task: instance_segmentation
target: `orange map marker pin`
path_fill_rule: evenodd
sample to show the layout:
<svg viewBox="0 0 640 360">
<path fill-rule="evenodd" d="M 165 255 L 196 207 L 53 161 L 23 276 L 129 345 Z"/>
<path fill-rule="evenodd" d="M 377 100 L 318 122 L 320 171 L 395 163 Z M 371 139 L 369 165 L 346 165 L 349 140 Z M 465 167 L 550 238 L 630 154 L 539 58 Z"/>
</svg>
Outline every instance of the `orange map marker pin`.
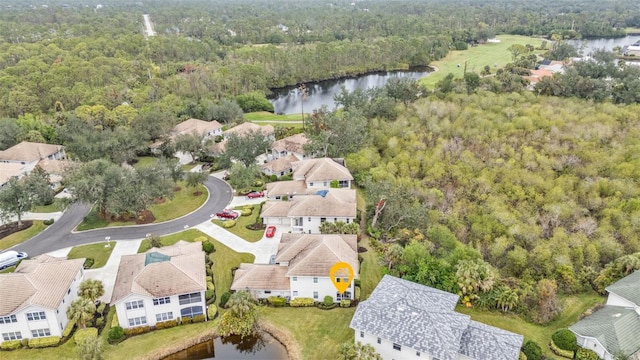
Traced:
<svg viewBox="0 0 640 360">
<path fill-rule="evenodd" d="M 354 277 L 354 272 L 352 267 L 348 263 L 344 262 L 338 262 L 333 265 L 330 270 L 329 276 L 334 285 L 338 291 L 342 294 L 348 289 Z"/>
</svg>

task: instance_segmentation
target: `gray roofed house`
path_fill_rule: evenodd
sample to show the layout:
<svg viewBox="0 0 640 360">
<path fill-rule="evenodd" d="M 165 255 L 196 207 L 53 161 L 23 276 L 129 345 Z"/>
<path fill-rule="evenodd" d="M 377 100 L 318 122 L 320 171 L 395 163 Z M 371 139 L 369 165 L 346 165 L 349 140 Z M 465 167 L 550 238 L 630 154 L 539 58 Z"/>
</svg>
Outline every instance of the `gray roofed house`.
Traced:
<svg viewBox="0 0 640 360">
<path fill-rule="evenodd" d="M 578 346 L 595 351 L 601 358 L 606 360 L 615 359 L 617 355 L 622 354 L 630 359 L 640 359 L 640 269 L 605 288 L 609 293 L 605 306 L 570 326 L 569 329 L 577 335 Z"/>
<path fill-rule="evenodd" d="M 472 321 L 469 316 L 454 311 L 459 296 L 388 275 L 385 275 L 369 298 L 359 304 L 350 325 L 355 331 L 355 341 L 372 345 L 384 359 L 417 359 L 433 357 L 442 360 L 453 360 L 461 358 L 481 360 L 518 360 L 523 336 Z"/>
</svg>

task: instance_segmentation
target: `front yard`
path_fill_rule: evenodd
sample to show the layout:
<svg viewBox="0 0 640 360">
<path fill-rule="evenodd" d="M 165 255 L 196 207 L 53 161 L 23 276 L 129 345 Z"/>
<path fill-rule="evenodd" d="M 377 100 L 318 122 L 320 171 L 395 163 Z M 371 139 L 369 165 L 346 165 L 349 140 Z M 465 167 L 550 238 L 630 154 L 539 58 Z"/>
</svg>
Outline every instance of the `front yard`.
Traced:
<svg viewBox="0 0 640 360">
<path fill-rule="evenodd" d="M 23 242 L 33 237 L 42 231 L 47 227 L 42 221 L 34 220 L 32 226 L 28 228 L 5 237 L 0 240 L 0 250 L 4 250 L 14 246 Z"/>
<path fill-rule="evenodd" d="M 261 206 L 260 204 L 255 204 L 257 205 L 252 205 L 253 209 L 251 215 L 247 216 L 241 216 L 236 219 L 236 223 L 233 227 L 224 229 L 240 237 L 249 242 L 256 242 L 262 239 L 265 230 L 252 230 L 247 228 L 247 225 L 255 224 L 258 218 L 259 218 Z M 213 219 L 211 222 L 221 227 L 224 221 L 219 219 Z M 234 210 L 241 212 L 243 207 L 236 207 Z"/>
<path fill-rule="evenodd" d="M 115 242 L 111 244 L 107 242 L 102 242 L 98 243 L 78 246 L 73 247 L 70 251 L 67 256 L 68 259 L 86 258 L 90 258 L 94 259 L 94 264 L 89 268 L 94 269 L 101 268 L 105 265 L 109 258 L 116 244 Z"/>
</svg>

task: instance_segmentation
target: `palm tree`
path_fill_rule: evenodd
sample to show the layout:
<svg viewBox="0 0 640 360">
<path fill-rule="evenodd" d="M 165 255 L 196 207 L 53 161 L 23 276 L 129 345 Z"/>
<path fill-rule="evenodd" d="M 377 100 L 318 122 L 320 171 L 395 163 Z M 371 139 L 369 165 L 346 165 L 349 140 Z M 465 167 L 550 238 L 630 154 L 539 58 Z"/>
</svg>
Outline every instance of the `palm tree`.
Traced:
<svg viewBox="0 0 640 360">
<path fill-rule="evenodd" d="M 78 295 L 95 303 L 95 301 L 103 295 L 104 295 L 104 288 L 103 284 L 100 280 L 88 279 L 80 284 L 78 291 Z"/>
<path fill-rule="evenodd" d="M 85 298 L 78 298 L 70 304 L 67 310 L 66 314 L 68 319 L 75 322 L 79 327 L 86 328 L 86 323 L 92 320 L 96 311 L 96 307 L 93 301 L 89 299 Z"/>
<path fill-rule="evenodd" d="M 76 349 L 78 353 L 83 360 L 103 360 L 102 351 L 102 344 L 98 338 L 94 337 L 86 337 L 81 343 L 77 345 Z"/>
<path fill-rule="evenodd" d="M 239 291 L 233 294 L 232 294 L 227 303 L 227 306 L 234 315 L 238 317 L 242 317 L 249 313 L 255 306 L 254 299 L 252 295 L 247 291 Z"/>
</svg>

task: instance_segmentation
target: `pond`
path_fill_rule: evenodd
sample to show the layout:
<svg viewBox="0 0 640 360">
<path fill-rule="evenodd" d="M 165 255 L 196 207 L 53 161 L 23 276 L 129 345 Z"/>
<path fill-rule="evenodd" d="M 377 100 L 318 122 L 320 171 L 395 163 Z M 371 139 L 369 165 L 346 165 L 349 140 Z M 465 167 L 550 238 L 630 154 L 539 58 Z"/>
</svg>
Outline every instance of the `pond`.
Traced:
<svg viewBox="0 0 640 360">
<path fill-rule="evenodd" d="M 197 360 L 208 359 L 243 360 L 259 359 L 280 360 L 287 360 L 288 356 L 285 347 L 268 333 L 264 332 L 260 332 L 255 336 L 242 339 L 238 336 L 233 336 L 222 338 L 218 337 L 203 343 L 197 344 L 179 352 L 164 358 L 164 360 Z"/>
<path fill-rule="evenodd" d="M 297 87 L 288 87 L 276 89 L 272 89 L 272 94 L 269 98 L 270 102 L 274 105 L 274 112 L 278 114 L 301 114 L 303 105 L 305 113 L 309 113 L 325 104 L 331 110 L 335 109 L 334 95 L 339 94 L 343 85 L 349 92 L 358 89 L 365 90 L 371 88 L 384 86 L 391 78 L 400 78 L 419 79 L 427 75 L 431 70 L 426 67 L 422 67 L 404 71 L 392 71 L 371 73 L 351 78 L 344 78 L 304 84 L 309 92 L 302 105 L 301 103 L 302 97 L 300 92 Z"/>
<path fill-rule="evenodd" d="M 566 42 L 576 47 L 581 52 L 582 56 L 587 56 L 593 51 L 599 49 L 604 49 L 608 51 L 612 51 L 614 47 L 620 46 L 621 48 L 627 45 L 631 45 L 639 41 L 640 41 L 640 35 L 631 35 L 621 38 L 604 38 L 600 39 L 578 40 L 569 40 Z"/>
</svg>

